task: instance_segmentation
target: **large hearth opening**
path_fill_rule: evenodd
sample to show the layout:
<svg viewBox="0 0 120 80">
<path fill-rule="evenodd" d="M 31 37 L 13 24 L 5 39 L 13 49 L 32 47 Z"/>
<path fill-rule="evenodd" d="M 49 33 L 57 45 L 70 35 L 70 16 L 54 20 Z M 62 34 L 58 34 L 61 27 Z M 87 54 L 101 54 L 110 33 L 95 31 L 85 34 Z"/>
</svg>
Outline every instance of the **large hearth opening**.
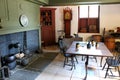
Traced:
<svg viewBox="0 0 120 80">
<path fill-rule="evenodd" d="M 32 30 L 20 32 L 12 33 L 8 34 L 0 35 L 0 55 L 1 61 L 0 59 L 1 63 L 0 66 L 8 66 L 10 70 L 14 69 L 15 68 L 17 64 L 19 64 L 23 66 L 27 65 L 29 62 L 29 58 L 35 55 L 35 52 L 39 50 L 39 31 L 37 28 L 36 30 Z"/>
</svg>

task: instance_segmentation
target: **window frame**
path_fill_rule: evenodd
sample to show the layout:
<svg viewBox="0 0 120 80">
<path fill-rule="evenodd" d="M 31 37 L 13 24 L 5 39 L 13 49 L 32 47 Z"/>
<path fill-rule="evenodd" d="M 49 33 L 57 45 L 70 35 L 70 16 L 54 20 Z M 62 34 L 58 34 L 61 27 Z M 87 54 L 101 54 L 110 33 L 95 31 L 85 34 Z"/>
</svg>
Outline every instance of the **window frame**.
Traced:
<svg viewBox="0 0 120 80">
<path fill-rule="evenodd" d="M 80 9 L 79 8 L 80 8 L 80 6 L 78 6 L 78 33 L 99 33 L 101 31 L 99 30 L 99 23 L 100 23 L 99 17 L 100 17 L 100 5 L 98 5 L 98 17 L 93 17 L 93 18 L 91 18 L 89 17 L 89 7 L 88 7 L 88 18 L 80 18 Z M 93 31 L 92 30 L 91 31 L 89 26 L 92 26 L 93 27 Z M 92 29 L 92 28 L 91 29 Z"/>
</svg>

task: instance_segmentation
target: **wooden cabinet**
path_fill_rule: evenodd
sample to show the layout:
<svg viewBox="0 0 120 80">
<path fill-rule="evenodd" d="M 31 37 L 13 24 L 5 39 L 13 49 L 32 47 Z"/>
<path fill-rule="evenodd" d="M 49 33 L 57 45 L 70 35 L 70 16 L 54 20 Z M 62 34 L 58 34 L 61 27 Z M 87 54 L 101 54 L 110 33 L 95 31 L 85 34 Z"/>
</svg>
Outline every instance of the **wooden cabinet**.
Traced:
<svg viewBox="0 0 120 80">
<path fill-rule="evenodd" d="M 52 25 L 52 11 L 50 10 L 42 10 L 41 13 L 41 22 L 43 26 L 48 26 Z"/>
<path fill-rule="evenodd" d="M 56 44 L 55 43 L 55 8 L 40 8 L 40 14 L 41 12 L 40 17 L 41 31 L 41 33 L 42 37 L 41 35 L 42 41 L 44 41 L 45 46 L 52 45 Z"/>
<path fill-rule="evenodd" d="M 113 51 L 115 48 L 115 38 L 110 36 L 107 37 L 106 36 L 104 42 L 105 40 L 105 44 L 110 51 Z"/>
</svg>

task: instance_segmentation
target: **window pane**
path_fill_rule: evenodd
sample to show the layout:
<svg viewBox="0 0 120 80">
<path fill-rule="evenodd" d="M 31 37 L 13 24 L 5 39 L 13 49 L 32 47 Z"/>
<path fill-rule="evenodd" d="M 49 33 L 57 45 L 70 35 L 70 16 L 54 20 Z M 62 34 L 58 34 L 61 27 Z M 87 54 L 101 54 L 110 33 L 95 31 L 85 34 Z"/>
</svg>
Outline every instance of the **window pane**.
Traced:
<svg viewBox="0 0 120 80">
<path fill-rule="evenodd" d="M 79 17 L 82 18 L 88 18 L 88 5 L 81 5 L 79 9 L 81 10 L 79 10 L 80 12 L 80 13 Z"/>
<path fill-rule="evenodd" d="M 89 16 L 90 18 L 94 18 L 98 17 L 98 5 L 90 5 L 89 8 Z"/>
</svg>

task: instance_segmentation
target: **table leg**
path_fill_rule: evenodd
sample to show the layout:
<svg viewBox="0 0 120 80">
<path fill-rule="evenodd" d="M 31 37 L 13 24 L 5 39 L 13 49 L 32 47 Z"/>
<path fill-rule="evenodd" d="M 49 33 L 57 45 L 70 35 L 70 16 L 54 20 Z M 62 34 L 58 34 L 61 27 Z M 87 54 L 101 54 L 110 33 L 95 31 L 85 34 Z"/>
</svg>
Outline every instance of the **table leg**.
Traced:
<svg viewBox="0 0 120 80">
<path fill-rule="evenodd" d="M 103 57 L 101 57 L 100 66 L 101 67 L 102 67 L 102 63 Z"/>
<path fill-rule="evenodd" d="M 88 64 L 89 56 L 86 56 L 85 68 L 85 76 L 83 80 L 86 80 L 87 79 L 88 67 L 87 69 Z"/>
<path fill-rule="evenodd" d="M 73 57 L 72 55 L 71 60 L 72 65 L 71 70 L 72 70 L 74 66 L 74 62 Z"/>
</svg>

